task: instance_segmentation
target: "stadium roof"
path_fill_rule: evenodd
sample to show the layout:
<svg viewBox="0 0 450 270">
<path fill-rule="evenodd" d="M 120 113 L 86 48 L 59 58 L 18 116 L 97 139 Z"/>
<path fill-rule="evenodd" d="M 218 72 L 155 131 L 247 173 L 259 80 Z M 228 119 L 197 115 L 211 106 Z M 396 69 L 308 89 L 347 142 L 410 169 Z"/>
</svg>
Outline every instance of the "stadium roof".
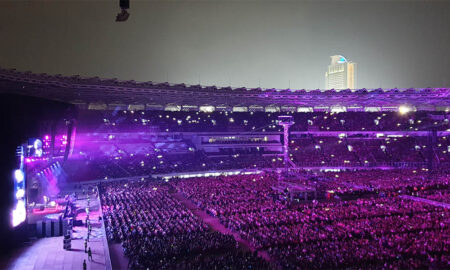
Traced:
<svg viewBox="0 0 450 270">
<path fill-rule="evenodd" d="M 118 105 L 129 107 L 146 108 L 159 106 L 164 108 L 168 105 L 199 107 L 207 105 L 233 108 L 237 106 L 244 107 L 291 107 L 320 108 L 324 109 L 334 107 L 362 109 L 369 108 L 396 108 L 406 105 L 413 107 L 418 110 L 448 110 L 450 106 L 450 88 L 390 89 L 327 90 L 308 90 L 244 88 L 239 88 L 178 84 L 147 82 L 121 81 L 116 79 L 84 78 L 77 76 L 69 76 L 41 74 L 36 74 L 29 72 L 20 72 L 13 69 L 0 69 L 0 93 L 10 93 L 40 97 L 76 104 L 81 107 L 103 109 Z"/>
</svg>

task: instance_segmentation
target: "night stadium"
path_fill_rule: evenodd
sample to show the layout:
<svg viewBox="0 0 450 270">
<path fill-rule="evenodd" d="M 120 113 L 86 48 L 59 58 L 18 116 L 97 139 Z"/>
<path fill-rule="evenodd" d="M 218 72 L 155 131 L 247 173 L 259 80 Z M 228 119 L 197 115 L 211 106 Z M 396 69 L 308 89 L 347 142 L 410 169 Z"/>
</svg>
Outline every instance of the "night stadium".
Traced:
<svg viewBox="0 0 450 270">
<path fill-rule="evenodd" d="M 450 265 L 450 88 L 439 82 L 442 87 L 356 87 L 356 65 L 340 54 L 332 55 L 324 88 L 310 89 L 220 86 L 197 84 L 144 81 L 89 76 L 46 73 L 2 66 L 0 76 L 3 154 L 2 212 L 6 220 L 2 224 L 2 252 L 0 268 L 5 269 L 448 269 Z M 114 23 L 124 25 L 137 17 L 128 1 L 120 1 L 120 11 Z M 346 80 L 344 87 L 336 86 L 345 66 Z M 363 64 L 357 68 L 362 74 Z"/>
</svg>

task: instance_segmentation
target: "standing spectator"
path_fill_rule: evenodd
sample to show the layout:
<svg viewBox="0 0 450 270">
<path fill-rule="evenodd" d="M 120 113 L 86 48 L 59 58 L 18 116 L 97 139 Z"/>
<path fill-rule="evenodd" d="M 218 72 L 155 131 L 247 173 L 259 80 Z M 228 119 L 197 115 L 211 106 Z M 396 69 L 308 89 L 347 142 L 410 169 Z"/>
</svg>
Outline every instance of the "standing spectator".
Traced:
<svg viewBox="0 0 450 270">
<path fill-rule="evenodd" d="M 89 261 L 93 261 L 92 256 L 92 252 L 90 247 L 89 246 L 88 253 L 88 259 Z"/>
</svg>

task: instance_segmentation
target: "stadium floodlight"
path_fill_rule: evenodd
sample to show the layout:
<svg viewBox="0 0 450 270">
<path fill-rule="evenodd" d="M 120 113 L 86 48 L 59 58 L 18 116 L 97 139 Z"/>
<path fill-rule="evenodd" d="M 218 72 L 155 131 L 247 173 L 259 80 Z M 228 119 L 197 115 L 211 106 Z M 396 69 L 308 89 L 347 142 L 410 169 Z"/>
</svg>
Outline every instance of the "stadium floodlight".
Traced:
<svg viewBox="0 0 450 270">
<path fill-rule="evenodd" d="M 399 110 L 399 113 L 403 115 L 404 115 L 410 112 L 411 111 L 412 111 L 411 107 L 405 105 L 401 105 L 398 110 Z"/>
<path fill-rule="evenodd" d="M 214 112 L 215 108 L 214 106 L 204 105 L 205 106 L 200 106 L 199 109 L 201 112 L 210 113 Z"/>
<path fill-rule="evenodd" d="M 16 199 L 18 199 L 18 200 L 23 198 L 25 194 L 25 190 L 23 189 L 19 189 L 18 191 L 17 189 L 16 195 Z"/>
</svg>

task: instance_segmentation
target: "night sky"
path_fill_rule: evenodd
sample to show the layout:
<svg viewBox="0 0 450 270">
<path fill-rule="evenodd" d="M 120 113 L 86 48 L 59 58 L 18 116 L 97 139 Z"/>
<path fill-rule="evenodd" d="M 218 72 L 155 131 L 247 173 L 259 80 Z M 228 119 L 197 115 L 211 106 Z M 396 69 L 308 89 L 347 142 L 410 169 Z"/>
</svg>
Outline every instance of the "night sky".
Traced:
<svg viewBox="0 0 450 270">
<path fill-rule="evenodd" d="M 0 67 L 40 73 L 92 76 L 130 80 L 180 83 L 240 87 L 315 89 L 324 87 L 324 78 L 330 55 L 341 54 L 358 64 L 358 88 L 399 87 L 398 88 L 450 86 L 450 1 L 261 1 L 142 1 L 131 0 L 130 17 L 127 22 L 117 23 L 114 18 L 119 11 L 118 0 L 98 1 L 78 1 L 60 0 L 54 1 L 0 0 Z"/>
</svg>

